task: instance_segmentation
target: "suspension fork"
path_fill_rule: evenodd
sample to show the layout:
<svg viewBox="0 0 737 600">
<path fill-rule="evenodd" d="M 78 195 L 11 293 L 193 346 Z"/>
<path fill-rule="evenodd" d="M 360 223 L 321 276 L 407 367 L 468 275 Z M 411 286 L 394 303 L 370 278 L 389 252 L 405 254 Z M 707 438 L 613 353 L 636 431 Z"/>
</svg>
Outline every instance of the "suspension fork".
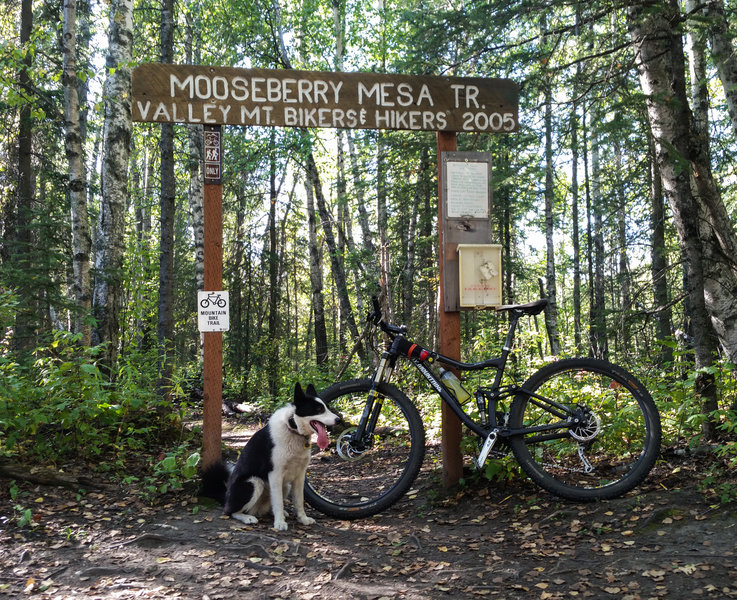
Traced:
<svg viewBox="0 0 737 600">
<path fill-rule="evenodd" d="M 372 384 L 357 428 L 352 437 L 353 443 L 360 443 L 364 441 L 367 433 L 372 434 L 375 429 L 383 404 L 383 397 L 380 396 L 377 390 L 379 384 L 389 381 L 394 369 L 397 358 L 384 351 L 381 358 L 372 380 Z"/>
</svg>

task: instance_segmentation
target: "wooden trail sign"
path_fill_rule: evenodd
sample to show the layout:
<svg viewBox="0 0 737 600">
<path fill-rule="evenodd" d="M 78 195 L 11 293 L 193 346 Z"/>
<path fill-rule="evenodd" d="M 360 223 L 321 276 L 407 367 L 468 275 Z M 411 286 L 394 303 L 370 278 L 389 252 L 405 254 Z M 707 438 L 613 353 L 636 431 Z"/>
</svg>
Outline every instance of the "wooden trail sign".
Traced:
<svg viewBox="0 0 737 600">
<path fill-rule="evenodd" d="M 502 133 L 516 131 L 518 126 L 518 85 L 507 79 L 395 75 L 364 72 L 354 73 L 259 69 L 150 63 L 141 65 L 132 72 L 133 121 L 319 128 L 378 129 Z"/>
<path fill-rule="evenodd" d="M 436 131 L 439 161 L 444 153 L 457 151 L 456 132 L 510 133 L 518 129 L 518 85 L 507 79 L 395 75 L 364 72 L 356 73 L 258 69 L 149 63 L 138 66 L 132 72 L 132 119 L 145 122 L 201 124 L 205 126 L 205 291 L 222 290 L 222 125 Z M 221 459 L 222 331 L 204 332 L 204 353 L 203 468 Z M 461 425 L 454 413 L 443 404 L 442 444 L 443 452 L 443 477 L 446 487 L 457 484 L 462 474 L 463 460 L 460 450 Z M 458 311 L 442 310 L 440 314 L 440 353 L 460 360 L 460 320 Z M 444 170 L 439 168 L 439 223 L 444 213 Z M 440 295 L 444 295 L 443 266 L 440 262 Z M 438 233 L 443 254 L 443 230 Z"/>
</svg>

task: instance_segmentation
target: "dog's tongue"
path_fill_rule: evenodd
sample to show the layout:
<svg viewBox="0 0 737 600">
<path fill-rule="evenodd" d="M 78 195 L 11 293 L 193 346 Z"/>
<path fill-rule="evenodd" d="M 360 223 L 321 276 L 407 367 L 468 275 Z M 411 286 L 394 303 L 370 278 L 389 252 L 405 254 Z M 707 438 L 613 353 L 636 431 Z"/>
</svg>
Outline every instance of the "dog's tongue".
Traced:
<svg viewBox="0 0 737 600">
<path fill-rule="evenodd" d="M 329 441 L 326 428 L 321 422 L 317 421 L 311 421 L 311 425 L 316 432 L 318 437 L 317 442 L 318 447 L 322 450 L 324 450 L 329 446 Z"/>
</svg>

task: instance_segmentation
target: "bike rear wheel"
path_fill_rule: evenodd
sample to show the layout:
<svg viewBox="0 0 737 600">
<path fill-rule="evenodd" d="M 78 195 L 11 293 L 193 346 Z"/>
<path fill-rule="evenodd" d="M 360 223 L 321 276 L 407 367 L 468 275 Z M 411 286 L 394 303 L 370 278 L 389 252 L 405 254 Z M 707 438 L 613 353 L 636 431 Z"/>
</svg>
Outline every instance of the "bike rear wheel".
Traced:
<svg viewBox="0 0 737 600">
<path fill-rule="evenodd" d="M 371 391 L 371 379 L 361 379 L 334 384 L 319 394 L 332 411 L 341 415 L 344 422 L 330 429 L 331 444 L 325 452 L 314 448 L 305 483 L 305 499 L 311 506 L 327 515 L 342 519 L 354 519 L 366 517 L 382 511 L 392 505 L 407 492 L 418 474 L 425 453 L 425 432 L 419 413 L 407 396 L 393 385 L 385 383 L 377 385 L 377 401 L 382 403 L 372 435 L 365 437 L 365 447 L 351 443 L 351 435 L 358 425 Z"/>
<path fill-rule="evenodd" d="M 513 402 L 510 413 L 510 425 L 513 429 L 537 427 L 539 431 L 511 437 L 509 441 L 515 457 L 526 474 L 541 487 L 563 498 L 579 501 L 607 499 L 622 495 L 643 481 L 653 466 L 659 454 L 661 437 L 660 417 L 650 394 L 635 377 L 623 369 L 605 361 L 585 358 L 563 360 L 547 365 L 531 376 Z M 553 414 L 543 399 L 549 399 L 566 408 L 555 409 L 558 415 Z M 546 430 L 546 426 L 563 423 L 567 419 L 571 419 L 565 427 Z"/>
</svg>

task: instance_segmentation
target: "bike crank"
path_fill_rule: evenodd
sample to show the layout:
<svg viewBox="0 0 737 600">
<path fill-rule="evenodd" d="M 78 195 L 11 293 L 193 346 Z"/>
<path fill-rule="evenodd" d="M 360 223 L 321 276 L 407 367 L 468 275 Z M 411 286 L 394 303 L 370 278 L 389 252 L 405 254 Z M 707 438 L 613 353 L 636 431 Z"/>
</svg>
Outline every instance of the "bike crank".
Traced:
<svg viewBox="0 0 737 600">
<path fill-rule="evenodd" d="M 486 438 L 482 447 L 480 451 L 479 455 L 475 461 L 475 465 L 476 469 L 480 470 L 484 465 L 488 457 L 488 456 L 496 442 L 498 437 L 498 434 L 496 430 L 492 430 Z"/>
</svg>

